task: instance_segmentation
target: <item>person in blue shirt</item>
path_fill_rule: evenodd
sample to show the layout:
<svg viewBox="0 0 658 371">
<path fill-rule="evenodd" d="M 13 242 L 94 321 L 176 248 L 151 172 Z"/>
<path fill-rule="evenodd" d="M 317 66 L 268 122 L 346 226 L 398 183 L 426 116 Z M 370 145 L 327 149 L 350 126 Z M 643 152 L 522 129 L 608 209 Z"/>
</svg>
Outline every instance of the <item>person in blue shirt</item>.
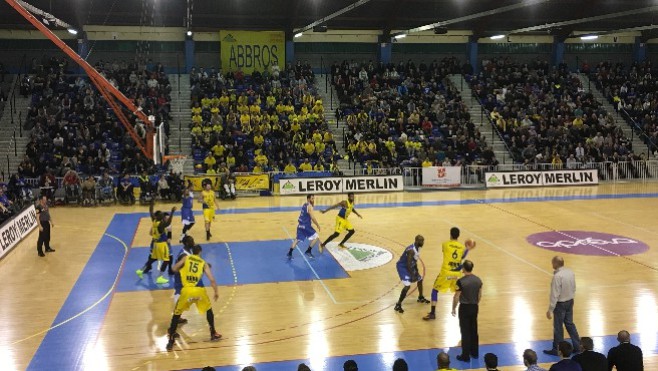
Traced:
<svg viewBox="0 0 658 371">
<path fill-rule="evenodd" d="M 305 253 L 308 257 L 313 258 L 312 249 L 315 245 L 319 243 L 319 252 L 323 253 L 323 246 L 320 242 L 319 235 L 318 233 L 321 229 L 313 212 L 314 200 L 314 195 L 310 193 L 307 197 L 307 202 L 302 207 L 298 220 L 298 226 L 295 241 L 294 239 L 287 255 L 288 259 L 292 259 L 292 252 L 300 241 L 309 240 L 310 242 L 308 247 Z M 317 231 L 313 228 L 313 224 L 317 227 Z"/>
</svg>

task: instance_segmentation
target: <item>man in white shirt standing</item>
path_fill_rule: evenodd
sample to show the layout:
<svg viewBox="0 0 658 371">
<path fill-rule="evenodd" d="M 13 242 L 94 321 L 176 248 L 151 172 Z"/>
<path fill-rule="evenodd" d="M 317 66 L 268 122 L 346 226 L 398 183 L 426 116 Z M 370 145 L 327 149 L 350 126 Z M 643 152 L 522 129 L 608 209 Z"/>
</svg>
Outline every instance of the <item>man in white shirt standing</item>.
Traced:
<svg viewBox="0 0 658 371">
<path fill-rule="evenodd" d="M 549 320 L 553 318 L 554 335 L 553 346 L 551 350 L 544 350 L 545 354 L 557 356 L 558 354 L 557 348 L 559 343 L 564 340 L 564 328 L 565 326 L 571 339 L 574 349 L 580 349 L 580 338 L 576 326 L 573 321 L 573 310 L 576 287 L 575 275 L 571 269 L 564 267 L 564 259 L 556 255 L 552 260 L 552 266 L 554 270 L 554 275 L 551 284 L 550 301 L 549 308 L 546 315 Z"/>
</svg>

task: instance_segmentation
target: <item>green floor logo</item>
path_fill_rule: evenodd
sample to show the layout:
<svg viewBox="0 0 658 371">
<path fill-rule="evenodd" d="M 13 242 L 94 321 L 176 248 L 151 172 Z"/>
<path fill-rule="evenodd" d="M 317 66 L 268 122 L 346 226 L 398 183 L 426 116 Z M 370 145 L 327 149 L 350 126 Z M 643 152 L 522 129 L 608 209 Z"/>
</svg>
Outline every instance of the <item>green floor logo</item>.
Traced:
<svg viewBox="0 0 658 371">
<path fill-rule="evenodd" d="M 337 243 L 329 243 L 327 248 L 347 271 L 355 271 L 373 268 L 384 265 L 392 259 L 392 253 L 389 251 L 380 247 L 370 245 L 355 243 L 347 243 L 345 248 L 340 248 Z"/>
</svg>

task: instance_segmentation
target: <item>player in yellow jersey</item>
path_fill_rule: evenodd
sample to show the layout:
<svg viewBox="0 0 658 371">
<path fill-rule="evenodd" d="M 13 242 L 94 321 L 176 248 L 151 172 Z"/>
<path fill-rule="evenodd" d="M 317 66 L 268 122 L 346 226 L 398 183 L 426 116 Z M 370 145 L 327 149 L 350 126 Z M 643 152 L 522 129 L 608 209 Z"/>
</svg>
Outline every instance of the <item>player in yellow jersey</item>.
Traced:
<svg viewBox="0 0 658 371">
<path fill-rule="evenodd" d="M 330 210 L 341 207 L 340 211 L 336 217 L 336 224 L 334 233 L 325 240 L 322 245 L 325 246 L 332 240 L 340 235 L 343 231 L 348 230 L 347 234 L 340 243 L 338 247 L 346 248 L 345 244 L 350 237 L 356 232 L 348 218 L 352 212 L 360 218 L 363 217 L 354 209 L 355 198 L 354 193 L 348 193 L 348 199 L 340 202 L 320 212 L 323 214 Z"/>
<path fill-rule="evenodd" d="M 166 348 L 169 351 L 173 350 L 173 346 L 177 337 L 176 330 L 180 320 L 181 315 L 190 308 L 192 304 L 195 304 L 200 314 L 206 313 L 206 317 L 209 325 L 211 341 L 219 340 L 222 336 L 215 330 L 214 315 L 211 302 L 204 286 L 199 286 L 204 273 L 210 282 L 214 293 L 213 298 L 215 302 L 219 298 L 217 284 L 208 264 L 200 256 L 202 249 L 200 245 L 195 245 L 192 249 L 192 255 L 185 255 L 174 265 L 173 270 L 180 275 L 182 287 L 178 300 L 175 307 L 168 332 L 169 338 Z"/>
<path fill-rule="evenodd" d="M 431 296 L 431 312 L 422 319 L 427 320 L 435 320 L 435 310 L 438 299 L 438 292 L 455 292 L 457 285 L 457 281 L 461 276 L 461 270 L 462 262 L 468 253 L 469 249 L 462 244 L 458 239 L 460 235 L 460 230 L 456 227 L 450 228 L 450 240 L 443 243 L 442 246 L 443 260 L 440 272 L 435 280 Z"/>
<path fill-rule="evenodd" d="M 204 183 L 204 189 L 201 193 L 201 199 L 205 224 L 206 234 L 207 240 L 210 240 L 211 235 L 210 230 L 211 224 L 214 219 L 216 210 L 218 209 L 218 205 L 216 199 L 214 190 L 212 188 L 212 183 L 208 181 Z"/>
<path fill-rule="evenodd" d="M 154 203 L 152 200 L 149 210 L 152 221 L 151 233 L 152 241 L 150 256 L 143 268 L 137 270 L 136 273 L 141 279 L 144 272 L 150 271 L 152 264 L 157 261 L 161 261 L 160 270 L 160 274 L 156 281 L 157 284 L 165 284 L 170 281 L 163 274 L 171 264 L 171 258 L 169 242 L 170 238 L 168 227 L 170 226 L 176 207 L 172 208 L 171 213 L 167 214 L 160 211 L 153 212 Z"/>
</svg>

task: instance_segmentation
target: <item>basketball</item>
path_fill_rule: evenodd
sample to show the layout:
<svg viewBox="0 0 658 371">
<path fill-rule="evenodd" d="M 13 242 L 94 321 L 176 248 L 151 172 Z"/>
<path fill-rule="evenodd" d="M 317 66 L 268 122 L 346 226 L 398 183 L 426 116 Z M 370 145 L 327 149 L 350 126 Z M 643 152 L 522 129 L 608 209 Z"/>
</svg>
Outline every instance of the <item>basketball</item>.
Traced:
<svg viewBox="0 0 658 371">
<path fill-rule="evenodd" d="M 467 239 L 466 241 L 465 239 L 465 247 L 470 250 L 475 248 L 476 247 L 476 243 L 475 241 L 471 239 Z"/>
</svg>

